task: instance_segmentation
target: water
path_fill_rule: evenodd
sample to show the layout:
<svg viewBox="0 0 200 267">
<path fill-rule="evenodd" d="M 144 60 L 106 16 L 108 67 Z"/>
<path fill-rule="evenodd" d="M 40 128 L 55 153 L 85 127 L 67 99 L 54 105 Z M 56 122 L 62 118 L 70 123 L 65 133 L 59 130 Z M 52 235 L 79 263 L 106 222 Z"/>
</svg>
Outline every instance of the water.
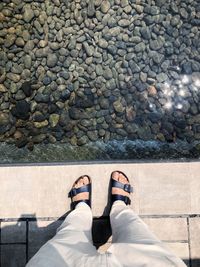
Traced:
<svg viewBox="0 0 200 267">
<path fill-rule="evenodd" d="M 0 132 L 1 150 L 0 163 L 19 162 L 47 162 L 56 161 L 112 159 L 166 159 L 199 158 L 200 154 L 200 13 L 199 1 L 154 1 L 102 0 L 72 1 L 58 0 L 33 1 L 5 0 L 0 3 Z"/>
</svg>

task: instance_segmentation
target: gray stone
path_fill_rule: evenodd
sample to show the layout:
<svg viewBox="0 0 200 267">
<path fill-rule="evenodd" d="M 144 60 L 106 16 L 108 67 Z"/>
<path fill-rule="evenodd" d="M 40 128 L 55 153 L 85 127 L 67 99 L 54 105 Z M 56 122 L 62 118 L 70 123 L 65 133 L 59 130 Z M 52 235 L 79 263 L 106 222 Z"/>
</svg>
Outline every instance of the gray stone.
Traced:
<svg viewBox="0 0 200 267">
<path fill-rule="evenodd" d="M 35 45 L 34 44 L 33 40 L 29 40 L 29 42 L 28 40 L 24 47 L 24 50 L 27 54 L 28 52 L 33 50 Z"/>
<path fill-rule="evenodd" d="M 30 55 L 26 55 L 24 58 L 24 65 L 26 69 L 31 69 L 32 65 L 32 60 Z"/>
<path fill-rule="evenodd" d="M 98 140 L 98 132 L 96 131 L 87 131 L 87 135 L 90 140 L 93 141 L 93 142 Z"/>
<path fill-rule="evenodd" d="M 60 30 L 58 31 L 60 32 L 58 32 L 56 37 L 58 42 L 62 42 L 63 38 L 63 33 L 62 29 Z"/>
<path fill-rule="evenodd" d="M 87 42 L 83 42 L 83 46 L 86 52 L 89 57 L 93 55 L 94 51 L 94 50 L 93 46 L 89 45 Z"/>
<path fill-rule="evenodd" d="M 127 0 L 121 0 L 121 4 L 120 2 L 122 8 L 126 7 L 127 5 L 128 7 L 129 1 Z"/>
<path fill-rule="evenodd" d="M 47 66 L 51 68 L 51 67 L 55 67 L 57 65 L 58 59 L 56 55 L 54 54 L 49 54 L 47 58 Z"/>
<path fill-rule="evenodd" d="M 167 74 L 163 73 L 161 73 L 156 76 L 156 77 L 159 83 L 160 82 L 161 83 L 168 80 L 168 78 Z"/>
<path fill-rule="evenodd" d="M 20 81 L 20 75 L 12 73 L 7 73 L 7 78 L 14 82 L 16 82 L 16 83 Z"/>
<path fill-rule="evenodd" d="M 93 0 L 89 0 L 88 7 L 88 15 L 89 17 L 93 17 L 95 14 L 95 10 L 94 1 Z"/>
<path fill-rule="evenodd" d="M 32 22 L 30 21 L 34 18 L 35 14 L 34 16 L 34 11 L 32 10 L 31 5 L 28 5 L 28 4 L 24 6 L 23 20 L 24 18 L 25 22 L 29 23 L 30 22 Z"/>
<path fill-rule="evenodd" d="M 126 19 L 122 19 L 118 21 L 118 25 L 122 27 L 128 27 L 130 24 L 131 23 L 130 20 Z"/>
<path fill-rule="evenodd" d="M 160 50 L 163 46 L 165 41 L 164 38 L 159 36 L 156 40 L 150 40 L 150 48 L 153 50 Z"/>
<path fill-rule="evenodd" d="M 2 84 L 0 84 L 0 93 L 4 93 L 7 92 L 7 88 Z"/>
<path fill-rule="evenodd" d="M 99 101 L 99 104 L 102 109 L 109 109 L 110 103 L 109 105 L 109 100 L 105 98 L 101 98 Z"/>
<path fill-rule="evenodd" d="M 0 126 L 3 126 L 9 124 L 9 114 L 4 112 L 1 112 L 0 110 Z"/>
<path fill-rule="evenodd" d="M 98 43 L 101 48 L 107 48 L 108 46 L 108 42 L 104 39 L 99 39 L 99 42 Z"/>
<path fill-rule="evenodd" d="M 141 34 L 143 38 L 149 40 L 151 37 L 151 33 L 148 27 L 142 27 L 140 30 Z"/>
<path fill-rule="evenodd" d="M 14 34 L 9 34 L 8 36 L 7 34 L 4 44 L 4 46 L 8 48 L 10 47 L 15 43 L 16 37 Z"/>
<path fill-rule="evenodd" d="M 22 37 L 18 37 L 15 42 L 17 46 L 22 47 L 26 44 L 25 43 Z"/>
<path fill-rule="evenodd" d="M 118 100 L 113 103 L 113 107 L 116 112 L 121 113 L 125 110 L 125 108 L 121 102 L 120 99 Z"/>
<path fill-rule="evenodd" d="M 185 8 L 180 8 L 180 15 L 185 19 L 189 18 L 188 17 L 188 14 Z"/>
<path fill-rule="evenodd" d="M 113 76 L 112 71 L 109 67 L 106 67 L 103 72 L 103 77 L 107 80 L 112 79 Z"/>
<path fill-rule="evenodd" d="M 43 28 L 37 19 L 36 21 L 35 19 L 34 24 L 35 29 L 37 29 L 37 30 L 40 35 L 43 34 Z"/>
<path fill-rule="evenodd" d="M 103 0 L 101 4 L 101 9 L 102 13 L 107 13 L 109 11 L 110 7 L 110 2 L 107 0 Z"/>
<path fill-rule="evenodd" d="M 142 42 L 136 45 L 135 46 L 135 51 L 136 53 L 143 52 L 145 51 L 146 47 L 144 43 Z"/>
<path fill-rule="evenodd" d="M 49 46 L 52 50 L 56 50 L 60 49 L 60 44 L 57 42 L 49 42 Z"/>
<path fill-rule="evenodd" d="M 129 63 L 129 65 L 133 73 L 136 73 L 141 71 L 141 70 L 138 64 L 132 60 L 130 60 Z"/>
<path fill-rule="evenodd" d="M 111 90 L 116 88 L 116 83 L 114 79 L 111 79 L 106 82 L 106 86 L 108 89 L 112 89 Z"/>
<path fill-rule="evenodd" d="M 149 55 L 153 60 L 156 64 L 160 64 L 164 58 L 164 55 L 155 51 L 151 51 L 150 53 L 149 51 Z"/>
<path fill-rule="evenodd" d="M 77 143 L 79 146 L 84 145 L 87 143 L 88 143 L 88 137 L 87 136 L 83 136 L 77 140 Z"/>
<path fill-rule="evenodd" d="M 66 71 L 61 71 L 59 74 L 59 76 L 65 79 L 66 80 L 68 80 L 70 77 L 69 73 Z"/>
<path fill-rule="evenodd" d="M 29 79 L 31 77 L 31 73 L 29 69 L 24 69 L 21 75 L 21 78 L 25 80 Z"/>
</svg>

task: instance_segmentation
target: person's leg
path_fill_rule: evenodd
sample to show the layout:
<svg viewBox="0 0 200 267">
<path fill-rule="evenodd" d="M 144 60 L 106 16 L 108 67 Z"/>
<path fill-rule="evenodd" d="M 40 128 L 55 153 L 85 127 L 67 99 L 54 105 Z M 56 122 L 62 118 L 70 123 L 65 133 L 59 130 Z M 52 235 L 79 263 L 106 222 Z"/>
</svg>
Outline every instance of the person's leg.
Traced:
<svg viewBox="0 0 200 267">
<path fill-rule="evenodd" d="M 87 257 L 90 256 L 91 257 L 98 254 L 94 245 L 93 247 L 91 230 L 92 226 L 92 214 L 91 209 L 85 202 L 80 202 L 76 207 L 66 218 L 62 225 L 58 228 L 57 233 L 53 238 L 46 243 L 30 261 L 27 265 L 27 267 L 44 267 L 42 266 L 54 267 L 75 266 L 79 264 L 84 266 L 85 262 L 88 261 Z M 72 200 L 77 201 L 88 198 L 88 193 L 80 193 Z M 79 181 L 76 188 L 81 187 L 84 183 L 84 179 L 83 181 Z"/>
<path fill-rule="evenodd" d="M 157 267 L 174 266 L 181 267 L 186 266 L 182 261 L 166 248 L 166 246 L 152 233 L 144 222 L 122 201 L 115 201 L 113 204 L 110 215 L 111 227 L 112 227 L 113 241 L 111 246 L 108 251 L 114 254 L 119 261 L 123 266 L 131 267 L 135 266 L 140 267 L 140 266 Z M 118 194 L 127 195 L 127 192 L 121 192 L 124 190 L 115 188 L 111 193 Z M 123 183 L 127 183 L 127 179 L 123 176 L 121 180 L 119 175 L 116 175 L 114 178 Z"/>
</svg>

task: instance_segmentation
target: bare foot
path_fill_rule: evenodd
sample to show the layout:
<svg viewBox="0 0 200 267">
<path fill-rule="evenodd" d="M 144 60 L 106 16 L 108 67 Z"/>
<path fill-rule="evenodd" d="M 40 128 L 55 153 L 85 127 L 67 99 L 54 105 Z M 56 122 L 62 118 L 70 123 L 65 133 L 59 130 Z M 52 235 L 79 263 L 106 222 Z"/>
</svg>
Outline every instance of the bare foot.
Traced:
<svg viewBox="0 0 200 267">
<path fill-rule="evenodd" d="M 130 184 L 126 177 L 127 176 L 125 176 L 121 173 L 117 171 L 116 171 L 112 173 L 112 178 L 115 180 L 120 182 L 124 184 Z M 130 193 L 127 192 L 122 189 L 116 187 L 112 187 L 112 195 L 120 195 L 130 197 Z"/>
<path fill-rule="evenodd" d="M 90 181 L 88 177 L 87 176 L 83 176 L 79 178 L 74 184 L 72 188 L 79 188 L 90 183 Z M 89 199 L 89 192 L 81 192 L 83 193 L 78 193 L 77 195 L 72 198 L 72 200 L 73 202 L 82 200 L 86 200 Z"/>
</svg>

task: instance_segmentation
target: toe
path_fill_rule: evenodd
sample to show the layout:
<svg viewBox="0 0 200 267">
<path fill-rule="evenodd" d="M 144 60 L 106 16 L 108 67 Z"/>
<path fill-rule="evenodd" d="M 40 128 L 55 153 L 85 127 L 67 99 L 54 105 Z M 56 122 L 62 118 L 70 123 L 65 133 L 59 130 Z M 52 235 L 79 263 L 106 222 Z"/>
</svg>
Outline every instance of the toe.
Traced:
<svg viewBox="0 0 200 267">
<path fill-rule="evenodd" d="M 87 176 L 84 176 L 82 180 L 83 180 L 83 184 L 85 185 L 89 184 L 89 180 Z"/>
<path fill-rule="evenodd" d="M 115 170 L 112 174 L 112 178 L 115 180 L 119 180 L 119 173 L 116 171 Z"/>
</svg>

